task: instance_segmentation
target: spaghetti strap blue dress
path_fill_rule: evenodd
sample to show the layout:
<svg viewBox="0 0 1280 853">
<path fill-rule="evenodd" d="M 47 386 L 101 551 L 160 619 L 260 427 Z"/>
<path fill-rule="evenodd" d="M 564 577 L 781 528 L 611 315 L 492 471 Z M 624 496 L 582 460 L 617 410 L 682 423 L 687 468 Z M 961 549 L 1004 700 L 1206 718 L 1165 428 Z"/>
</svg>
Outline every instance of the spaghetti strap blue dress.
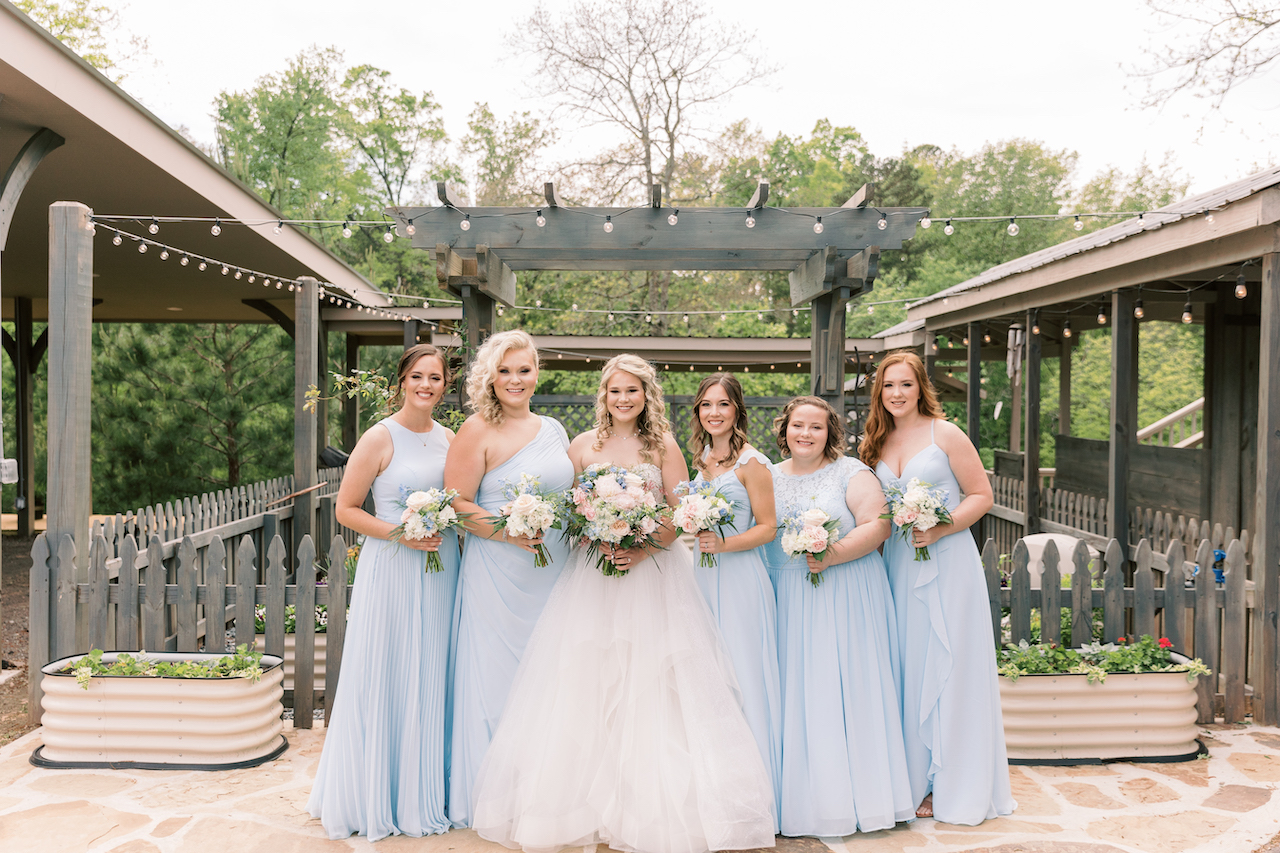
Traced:
<svg viewBox="0 0 1280 853">
<path fill-rule="evenodd" d="M 472 825 L 471 801 L 477 773 L 497 727 L 514 677 L 528 640 L 564 565 L 569 547 L 554 531 L 544 539 L 551 562 L 547 567 L 534 567 L 534 555 L 509 543 L 466 536 L 454 613 L 452 670 L 453 706 L 449 780 L 448 817 L 456 828 Z M 523 473 L 539 477 L 543 489 L 559 491 L 571 488 L 575 471 L 567 453 L 569 440 L 561 423 L 542 415 L 538 435 L 505 462 L 484 474 L 474 501 L 493 515 L 504 504 L 503 485 L 517 482 Z"/>
<path fill-rule="evenodd" d="M 763 547 L 746 551 L 715 554 L 716 566 L 696 568 L 696 580 L 720 630 L 742 694 L 743 711 L 761 754 L 775 794 L 775 816 L 779 806 L 782 741 L 781 685 L 778 666 L 776 599 L 763 559 Z M 749 449 L 743 452 L 733 470 L 723 473 L 709 482 L 733 504 L 734 522 L 726 527 L 723 535 L 731 536 L 754 527 L 755 521 L 746 487 L 738 478 L 736 469 L 754 459 L 771 469 L 770 460 L 757 450 Z M 697 479 L 706 481 L 700 473 Z"/>
<path fill-rule="evenodd" d="M 777 593 L 783 720 L 781 806 L 781 833 L 787 836 L 842 836 L 891 828 L 898 822 L 915 818 L 903 744 L 896 679 L 898 638 L 885 566 L 878 552 L 824 569 L 819 586 L 813 586 L 805 557 L 789 558 L 780 546 L 781 534 L 766 547 L 769 571 Z M 845 456 L 814 472 L 794 477 L 774 469 L 775 502 L 780 520 L 816 506 L 838 521 L 841 537 L 857 526 L 845 500 L 850 479 L 868 467 Z"/>
<path fill-rule="evenodd" d="M 397 834 L 420 836 L 447 831 L 451 827 L 446 815 L 446 740 L 448 731 L 447 666 L 459 560 L 456 534 L 448 531 L 439 550 L 443 571 L 426 572 L 426 553 L 390 541 L 367 537 L 362 547 L 352 593 L 341 672 L 321 758 L 307 809 L 321 820 L 331 840 L 358 833 L 374 840 Z M 416 433 L 388 418 L 379 425 L 391 434 L 394 450 L 390 464 L 371 484 L 378 519 L 399 524 L 402 486 L 416 490 L 442 487 L 444 462 L 449 445 L 445 430 L 437 424 L 428 433 Z"/>
<path fill-rule="evenodd" d="M 934 818 L 945 823 L 971 825 L 1011 812 L 1017 807 L 1011 792 L 1001 712 L 994 641 L 985 581 L 979 553 L 969 529 L 947 535 L 929 548 L 930 560 L 915 561 L 915 550 L 895 525 L 885 549 L 901 651 L 901 695 L 904 737 L 913 798 L 917 803 L 932 792 Z M 960 503 L 961 491 L 946 453 L 932 441 L 895 475 L 882 459 L 875 470 L 884 486 L 905 486 L 912 477 L 947 491 L 947 507 L 953 509 Z"/>
</svg>

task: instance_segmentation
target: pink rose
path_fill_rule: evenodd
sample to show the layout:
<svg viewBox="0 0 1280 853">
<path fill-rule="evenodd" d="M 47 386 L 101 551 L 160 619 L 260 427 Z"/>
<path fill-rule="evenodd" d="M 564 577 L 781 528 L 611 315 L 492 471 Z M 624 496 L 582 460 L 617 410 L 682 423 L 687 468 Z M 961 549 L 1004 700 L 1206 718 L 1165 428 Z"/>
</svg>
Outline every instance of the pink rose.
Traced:
<svg viewBox="0 0 1280 853">
<path fill-rule="evenodd" d="M 645 517 L 640 522 L 639 527 L 641 532 L 647 535 L 652 533 L 656 530 L 657 526 L 656 522 L 651 517 Z"/>
<path fill-rule="evenodd" d="M 624 519 L 615 519 L 610 526 L 610 532 L 612 536 L 619 540 L 630 533 L 630 525 Z"/>
<path fill-rule="evenodd" d="M 596 509 L 592 506 L 588 505 L 583 509 L 583 513 L 584 517 L 588 520 L 595 520 L 596 516 Z"/>
</svg>

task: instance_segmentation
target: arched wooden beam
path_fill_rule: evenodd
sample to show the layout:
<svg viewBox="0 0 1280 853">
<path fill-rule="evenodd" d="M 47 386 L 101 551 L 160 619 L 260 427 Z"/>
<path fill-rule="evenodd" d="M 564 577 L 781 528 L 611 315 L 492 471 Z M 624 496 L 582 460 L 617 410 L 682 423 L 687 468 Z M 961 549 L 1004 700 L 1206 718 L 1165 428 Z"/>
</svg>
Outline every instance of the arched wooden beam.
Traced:
<svg viewBox="0 0 1280 853">
<path fill-rule="evenodd" d="M 31 137 L 16 156 L 0 183 L 0 252 L 4 249 L 7 243 L 7 237 L 17 203 L 32 175 L 40 163 L 50 152 L 63 145 L 65 141 L 62 137 L 48 128 L 42 128 Z"/>
</svg>

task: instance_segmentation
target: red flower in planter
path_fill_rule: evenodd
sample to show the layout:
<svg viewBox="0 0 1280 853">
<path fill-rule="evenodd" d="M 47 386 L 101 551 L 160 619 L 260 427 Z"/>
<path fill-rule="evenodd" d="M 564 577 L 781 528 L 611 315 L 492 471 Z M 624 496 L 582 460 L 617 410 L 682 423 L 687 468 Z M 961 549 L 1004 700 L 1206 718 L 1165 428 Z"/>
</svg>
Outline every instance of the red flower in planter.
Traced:
<svg viewBox="0 0 1280 853">
<path fill-rule="evenodd" d="M 1126 638 L 1122 636 L 1118 637 L 1117 636 L 1116 642 L 1122 644 L 1126 642 Z"/>
<path fill-rule="evenodd" d="M 1173 646 L 1172 642 L 1166 637 L 1161 637 L 1158 642 L 1160 647 L 1163 649 L 1171 649 Z"/>
</svg>

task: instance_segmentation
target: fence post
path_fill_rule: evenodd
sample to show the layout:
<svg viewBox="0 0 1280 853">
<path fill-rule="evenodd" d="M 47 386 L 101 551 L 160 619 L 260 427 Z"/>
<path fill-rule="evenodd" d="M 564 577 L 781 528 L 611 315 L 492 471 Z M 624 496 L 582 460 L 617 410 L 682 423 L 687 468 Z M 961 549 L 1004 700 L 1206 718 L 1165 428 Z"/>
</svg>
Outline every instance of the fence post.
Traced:
<svg viewBox="0 0 1280 853">
<path fill-rule="evenodd" d="M 997 649 L 1002 648 L 1002 621 L 1001 588 L 999 569 L 999 554 L 994 540 L 989 538 L 982 549 L 981 556 L 987 588 L 990 614 L 995 645 Z"/>
<path fill-rule="evenodd" d="M 251 534 L 244 534 L 241 539 L 237 552 L 235 583 L 235 603 L 234 644 L 237 648 L 241 645 L 253 646 L 255 639 L 255 606 L 257 569 L 255 564 L 257 555 Z"/>
<path fill-rule="evenodd" d="M 1146 635 L 1155 635 L 1155 611 L 1154 574 L 1152 570 L 1152 553 L 1149 540 L 1144 538 L 1139 543 L 1135 553 L 1134 594 L 1134 636 L 1139 637 Z"/>
<path fill-rule="evenodd" d="M 177 550 L 177 578 L 178 592 L 177 615 L 177 651 L 182 652 L 197 652 L 198 593 L 197 562 L 197 551 L 190 536 L 183 536 Z"/>
<path fill-rule="evenodd" d="M 312 728 L 312 714 L 314 706 L 314 666 L 315 662 L 314 645 L 316 574 L 315 560 L 316 554 L 315 547 L 310 536 L 304 536 L 297 553 L 298 563 L 295 575 L 296 591 L 294 698 L 294 728 Z"/>
<path fill-rule="evenodd" d="M 1028 568 L 1029 553 L 1024 540 L 1019 538 L 1014 547 L 1012 556 L 1013 568 L 1010 579 L 1010 618 L 1011 642 L 1016 643 L 1030 639 L 1030 581 Z"/>
<path fill-rule="evenodd" d="M 33 545 L 29 593 L 28 650 L 28 718 L 34 726 L 39 724 L 42 716 L 42 667 L 50 662 L 50 577 L 49 568 L 50 552 L 46 533 L 39 533 Z"/>
<path fill-rule="evenodd" d="M 347 574 L 345 566 L 347 546 L 342 536 L 333 536 L 329 552 L 330 569 L 327 588 L 328 594 L 326 633 L 326 673 L 324 695 L 326 727 L 331 717 L 339 681 L 342 654 L 345 637 L 347 598 Z"/>
<path fill-rule="evenodd" d="M 318 364 L 320 317 L 318 298 L 318 284 L 315 278 L 303 276 L 295 293 L 295 395 L 294 428 L 294 491 L 303 491 L 315 485 L 317 478 L 317 437 L 316 414 L 306 410 L 306 390 L 313 385 L 319 385 Z M 314 492 L 306 492 L 294 498 L 293 532 L 294 552 L 306 536 L 314 536 L 315 502 Z"/>
<path fill-rule="evenodd" d="M 1042 557 L 1043 568 L 1040 579 L 1041 605 L 1041 624 L 1040 643 L 1061 643 L 1061 574 L 1059 568 L 1059 555 L 1055 541 L 1051 539 L 1046 542 Z"/>
<path fill-rule="evenodd" d="M 1093 640 L 1092 576 L 1090 569 L 1090 556 L 1088 547 L 1083 540 L 1078 540 L 1072 555 L 1073 567 L 1071 586 L 1072 610 L 1072 644 L 1077 647 Z"/>
<path fill-rule="evenodd" d="M 1165 575 L 1164 592 L 1164 634 L 1170 641 L 1174 650 L 1184 654 L 1189 650 L 1186 644 L 1183 628 L 1186 617 L 1185 576 L 1185 562 L 1183 544 L 1176 538 L 1170 542 L 1166 556 L 1168 570 Z"/>
<path fill-rule="evenodd" d="M 1222 667 L 1224 678 L 1224 722 L 1243 722 L 1246 713 L 1245 702 L 1246 610 L 1246 570 L 1243 549 L 1238 539 L 1234 539 L 1226 546 L 1225 571 L 1225 604 L 1222 623 Z"/>
<path fill-rule="evenodd" d="M 1197 723 L 1214 723 L 1214 699 L 1219 672 L 1217 648 L 1217 612 L 1214 575 L 1211 569 L 1213 562 L 1213 546 L 1208 536 L 1201 538 L 1195 559 L 1199 568 L 1195 578 L 1195 621 L 1194 652 L 1212 672 L 1207 676 L 1202 676 L 1197 683 Z"/>
</svg>

